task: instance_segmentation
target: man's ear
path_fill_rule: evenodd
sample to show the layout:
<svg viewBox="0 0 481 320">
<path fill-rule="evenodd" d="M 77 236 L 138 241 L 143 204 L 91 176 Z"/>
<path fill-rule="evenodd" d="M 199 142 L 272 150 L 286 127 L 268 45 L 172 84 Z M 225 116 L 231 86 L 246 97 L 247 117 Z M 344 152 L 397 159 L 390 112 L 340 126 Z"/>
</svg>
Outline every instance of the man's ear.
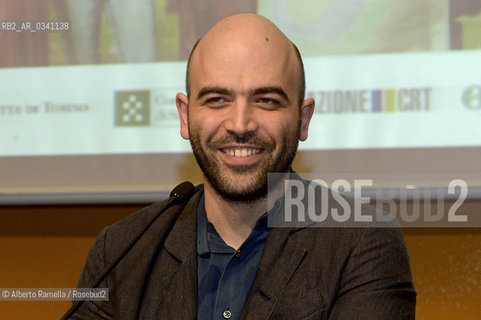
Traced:
<svg viewBox="0 0 481 320">
<path fill-rule="evenodd" d="M 187 96 L 179 92 L 176 96 L 176 104 L 179 116 L 180 122 L 180 133 L 182 137 L 183 138 L 187 140 L 189 139 L 188 121 L 188 100 Z"/>
<path fill-rule="evenodd" d="M 315 103 L 314 99 L 313 98 L 309 98 L 305 100 L 304 100 L 300 110 L 301 124 L 300 140 L 303 141 L 307 139 L 308 135 L 308 130 L 310 122 L 311 119 L 314 111 Z"/>
</svg>

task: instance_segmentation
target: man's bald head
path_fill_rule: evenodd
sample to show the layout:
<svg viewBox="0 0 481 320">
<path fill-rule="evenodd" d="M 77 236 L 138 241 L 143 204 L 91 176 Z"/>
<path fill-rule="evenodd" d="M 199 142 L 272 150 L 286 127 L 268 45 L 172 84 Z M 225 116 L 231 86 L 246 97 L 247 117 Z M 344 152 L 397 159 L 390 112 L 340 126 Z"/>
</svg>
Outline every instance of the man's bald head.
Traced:
<svg viewBox="0 0 481 320">
<path fill-rule="evenodd" d="M 255 14 L 238 14 L 225 18 L 218 23 L 200 39 L 195 44 L 189 56 L 186 74 L 186 86 L 187 96 L 191 96 L 193 70 L 192 65 L 199 62 L 200 56 L 210 56 L 229 45 L 237 50 L 249 50 L 253 56 L 270 55 L 270 59 L 285 59 L 286 62 L 294 63 L 295 77 L 297 77 L 299 92 L 298 102 L 300 106 L 303 101 L 305 93 L 305 78 L 304 69 L 301 56 L 297 47 L 271 22 L 265 18 Z"/>
</svg>

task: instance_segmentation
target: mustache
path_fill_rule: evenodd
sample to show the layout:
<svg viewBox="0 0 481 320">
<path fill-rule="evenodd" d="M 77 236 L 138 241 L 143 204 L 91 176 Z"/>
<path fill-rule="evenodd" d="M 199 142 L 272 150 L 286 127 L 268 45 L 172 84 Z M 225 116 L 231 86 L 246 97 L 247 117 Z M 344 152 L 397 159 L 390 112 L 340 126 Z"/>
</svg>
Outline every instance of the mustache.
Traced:
<svg viewBox="0 0 481 320">
<path fill-rule="evenodd" d="M 255 133 L 250 132 L 240 135 L 232 132 L 228 132 L 227 134 L 220 138 L 215 140 L 212 137 L 208 139 L 207 143 L 215 148 L 220 148 L 225 145 L 234 143 L 237 144 L 247 144 L 252 145 L 268 150 L 272 150 L 275 148 L 275 144 L 271 141 L 264 138 L 260 137 Z"/>
</svg>

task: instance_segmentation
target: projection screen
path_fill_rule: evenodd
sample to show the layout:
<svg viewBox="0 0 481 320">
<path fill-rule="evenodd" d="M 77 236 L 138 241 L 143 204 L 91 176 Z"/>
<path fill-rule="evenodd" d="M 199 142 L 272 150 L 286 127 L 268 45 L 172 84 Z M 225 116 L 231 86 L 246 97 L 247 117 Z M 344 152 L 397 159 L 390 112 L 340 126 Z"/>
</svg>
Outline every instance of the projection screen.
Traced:
<svg viewBox="0 0 481 320">
<path fill-rule="evenodd" d="M 307 141 L 300 143 L 300 151 L 293 168 L 301 172 L 382 174 L 406 177 L 411 185 L 422 185 L 427 176 L 465 179 L 472 190 L 478 190 L 481 185 L 481 3 L 477 0 L 382 0 L 341 0 L 175 1 L 151 0 L 131 1 L 121 6 L 118 0 L 96 1 L 28 1 L 0 0 L 0 201 L 7 204 L 56 202 L 149 201 L 160 198 L 181 180 L 201 182 L 201 174 L 190 151 L 190 144 L 180 137 L 175 94 L 184 91 L 186 59 L 193 44 L 219 19 L 237 12 L 256 12 L 272 20 L 300 48 L 306 70 L 307 96 L 315 99 L 316 105 Z"/>
</svg>

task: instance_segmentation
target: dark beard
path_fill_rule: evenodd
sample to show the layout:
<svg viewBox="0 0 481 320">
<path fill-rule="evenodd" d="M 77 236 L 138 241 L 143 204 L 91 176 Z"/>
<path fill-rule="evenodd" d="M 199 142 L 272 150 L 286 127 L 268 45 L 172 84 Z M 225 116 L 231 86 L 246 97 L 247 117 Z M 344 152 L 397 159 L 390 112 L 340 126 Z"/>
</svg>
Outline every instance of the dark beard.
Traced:
<svg viewBox="0 0 481 320">
<path fill-rule="evenodd" d="M 295 132 L 289 132 L 288 128 L 283 128 L 281 136 L 285 137 L 284 142 L 276 157 L 272 153 L 275 148 L 275 144 L 271 141 L 267 141 L 249 133 L 241 136 L 231 133 L 222 138 L 221 141 L 212 142 L 212 138 L 208 139 L 207 144 L 210 152 L 219 152 L 216 146 L 220 146 L 232 142 L 249 144 L 262 146 L 267 153 L 266 158 L 260 165 L 238 165 L 234 166 L 224 165 L 228 170 L 237 175 L 248 173 L 254 174 L 254 176 L 249 176 L 241 177 L 242 181 L 230 181 L 235 179 L 231 179 L 222 176 L 219 163 L 216 158 L 210 160 L 207 152 L 203 148 L 200 141 L 199 133 L 202 128 L 189 126 L 190 140 L 194 155 L 204 175 L 212 186 L 225 200 L 237 202 L 254 202 L 266 196 L 268 187 L 268 173 L 289 171 L 297 150 L 300 133 L 300 122 Z M 240 182 L 247 181 L 242 188 L 236 188 Z"/>
</svg>

